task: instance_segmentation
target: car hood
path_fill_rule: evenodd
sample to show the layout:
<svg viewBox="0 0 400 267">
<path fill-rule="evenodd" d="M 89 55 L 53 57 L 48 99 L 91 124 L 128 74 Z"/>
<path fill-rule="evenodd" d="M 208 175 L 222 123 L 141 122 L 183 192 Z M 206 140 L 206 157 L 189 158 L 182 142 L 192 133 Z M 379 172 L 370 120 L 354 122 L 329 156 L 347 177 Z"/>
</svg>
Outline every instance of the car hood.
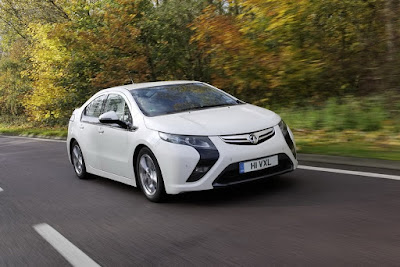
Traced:
<svg viewBox="0 0 400 267">
<path fill-rule="evenodd" d="M 281 118 L 275 113 L 263 108 L 248 104 L 242 104 L 240 105 L 221 107 L 179 113 L 152 117 L 145 117 L 144 121 L 147 128 L 158 131 L 173 134 L 210 136 L 223 135 L 229 135 L 247 133 L 253 132 L 268 128 L 277 125 Z"/>
</svg>

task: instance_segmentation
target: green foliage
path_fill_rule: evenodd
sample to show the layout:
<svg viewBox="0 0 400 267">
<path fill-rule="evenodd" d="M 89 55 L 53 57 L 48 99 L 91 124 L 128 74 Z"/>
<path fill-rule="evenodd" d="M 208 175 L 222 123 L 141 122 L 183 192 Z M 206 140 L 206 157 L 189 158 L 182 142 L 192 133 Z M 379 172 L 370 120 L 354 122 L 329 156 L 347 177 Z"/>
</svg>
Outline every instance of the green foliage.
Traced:
<svg viewBox="0 0 400 267">
<path fill-rule="evenodd" d="M 22 49 L 23 49 L 25 43 L 21 40 L 17 42 L 14 42 L 8 53 L 4 54 L 0 57 L 0 114 L 10 114 L 16 116 L 24 113 L 24 108 L 22 102 L 26 93 L 31 90 L 31 80 L 22 73 L 28 65 Z"/>
<path fill-rule="evenodd" d="M 320 144 L 316 145 L 311 142 L 300 142 L 301 144 L 300 148 L 298 151 L 299 153 L 341 156 L 378 159 L 400 161 L 400 145 L 395 145 L 383 147 L 378 148 L 372 145 L 368 142 L 350 142 L 330 144 Z"/>
<path fill-rule="evenodd" d="M 198 48 L 197 43 L 190 41 L 194 31 L 189 27 L 193 22 L 195 18 L 201 14 L 202 9 L 206 7 L 205 1 L 191 0 L 184 1 L 178 0 L 171 0 L 167 1 L 163 1 L 157 8 L 142 5 L 143 11 L 143 15 L 137 25 L 141 31 L 139 39 L 145 48 L 145 53 L 150 71 L 149 80 L 169 80 L 173 79 L 200 80 L 206 80 L 208 79 L 201 53 Z"/>
<path fill-rule="evenodd" d="M 49 137 L 51 137 L 66 138 L 68 133 L 66 129 L 50 128 L 34 128 L 12 127 L 3 127 L 0 123 L 0 134 L 13 135 L 21 136 L 38 137 L 44 138 Z"/>
<path fill-rule="evenodd" d="M 400 10 L 400 2 L 392 0 L 186 0 L 9 0 L 0 2 L 1 55 L 0 60 L 0 115 L 27 115 L 30 120 L 50 125 L 65 123 L 71 111 L 99 89 L 134 82 L 184 79 L 210 82 L 246 101 L 261 105 L 283 106 L 289 104 L 301 109 L 299 117 L 306 116 L 305 127 L 337 131 L 347 129 L 356 129 L 368 131 L 382 127 L 382 121 L 399 121 L 398 101 L 393 100 L 390 106 L 386 100 L 360 101 L 358 97 L 397 90 L 400 86 L 400 38 L 398 14 Z M 394 130 L 399 131 L 400 123 L 392 124 Z"/>
<path fill-rule="evenodd" d="M 358 130 L 361 131 L 377 131 L 382 129 L 385 124 L 396 127 L 398 119 L 397 113 L 400 110 L 387 111 L 387 103 L 391 100 L 381 96 L 377 96 L 358 98 L 349 96 L 341 99 L 337 98 L 331 98 L 323 105 L 319 107 L 285 109 L 278 112 L 282 117 L 293 129 L 300 130 L 304 129 L 309 130 L 317 130 L 324 129 L 330 131 Z"/>
</svg>

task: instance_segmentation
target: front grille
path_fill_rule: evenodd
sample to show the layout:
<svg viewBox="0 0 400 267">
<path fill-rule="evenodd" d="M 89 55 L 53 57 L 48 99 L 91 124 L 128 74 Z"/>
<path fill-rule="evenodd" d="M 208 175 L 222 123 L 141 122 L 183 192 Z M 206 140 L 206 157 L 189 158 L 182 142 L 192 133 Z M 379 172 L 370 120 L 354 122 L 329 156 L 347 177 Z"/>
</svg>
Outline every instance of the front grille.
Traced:
<svg viewBox="0 0 400 267">
<path fill-rule="evenodd" d="M 276 166 L 261 170 L 247 173 L 239 173 L 239 162 L 231 164 L 221 172 L 221 173 L 213 183 L 213 187 L 220 187 L 245 182 L 251 181 L 281 174 L 288 172 L 293 170 L 293 164 L 289 157 L 285 154 L 281 153 L 282 154 L 278 154 L 278 165 Z"/>
<path fill-rule="evenodd" d="M 262 142 L 266 141 L 271 138 L 275 135 L 275 131 L 273 127 L 267 129 L 252 133 L 243 134 L 237 135 L 228 135 L 220 136 L 220 137 L 225 143 L 239 145 L 255 145 L 249 141 L 249 135 L 252 134 L 257 137 L 258 141 L 256 144 L 262 143 Z"/>
</svg>

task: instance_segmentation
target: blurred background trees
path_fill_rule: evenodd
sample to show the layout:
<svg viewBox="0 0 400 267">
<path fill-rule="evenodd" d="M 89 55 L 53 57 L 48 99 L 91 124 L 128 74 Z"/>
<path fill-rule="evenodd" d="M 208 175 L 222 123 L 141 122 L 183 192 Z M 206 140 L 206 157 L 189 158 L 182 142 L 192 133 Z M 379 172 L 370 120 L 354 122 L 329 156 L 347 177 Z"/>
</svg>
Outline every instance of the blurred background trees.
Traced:
<svg viewBox="0 0 400 267">
<path fill-rule="evenodd" d="M 64 123 L 73 109 L 81 104 L 92 94 L 103 88 L 134 82 L 183 79 L 209 82 L 249 102 L 265 106 L 283 105 L 300 107 L 317 106 L 332 97 L 337 97 L 339 101 L 349 95 L 355 97 L 379 94 L 400 95 L 400 27 L 399 22 L 400 3 L 395 0 L 171 0 L 1 0 L 0 5 L 0 109 L 1 115 L 24 115 L 37 122 L 49 124 Z"/>
</svg>

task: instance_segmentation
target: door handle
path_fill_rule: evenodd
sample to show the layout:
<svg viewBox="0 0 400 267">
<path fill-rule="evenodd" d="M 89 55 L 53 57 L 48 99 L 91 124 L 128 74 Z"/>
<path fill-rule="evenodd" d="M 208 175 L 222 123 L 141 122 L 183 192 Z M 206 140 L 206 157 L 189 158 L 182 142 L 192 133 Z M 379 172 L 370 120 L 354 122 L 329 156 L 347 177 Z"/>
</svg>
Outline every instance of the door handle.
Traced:
<svg viewBox="0 0 400 267">
<path fill-rule="evenodd" d="M 85 126 L 81 125 L 80 124 L 79 129 L 83 130 L 85 128 L 83 127 Z"/>
<path fill-rule="evenodd" d="M 99 129 L 98 132 L 99 133 L 101 134 L 105 132 L 104 131 L 103 129 Z"/>
</svg>

